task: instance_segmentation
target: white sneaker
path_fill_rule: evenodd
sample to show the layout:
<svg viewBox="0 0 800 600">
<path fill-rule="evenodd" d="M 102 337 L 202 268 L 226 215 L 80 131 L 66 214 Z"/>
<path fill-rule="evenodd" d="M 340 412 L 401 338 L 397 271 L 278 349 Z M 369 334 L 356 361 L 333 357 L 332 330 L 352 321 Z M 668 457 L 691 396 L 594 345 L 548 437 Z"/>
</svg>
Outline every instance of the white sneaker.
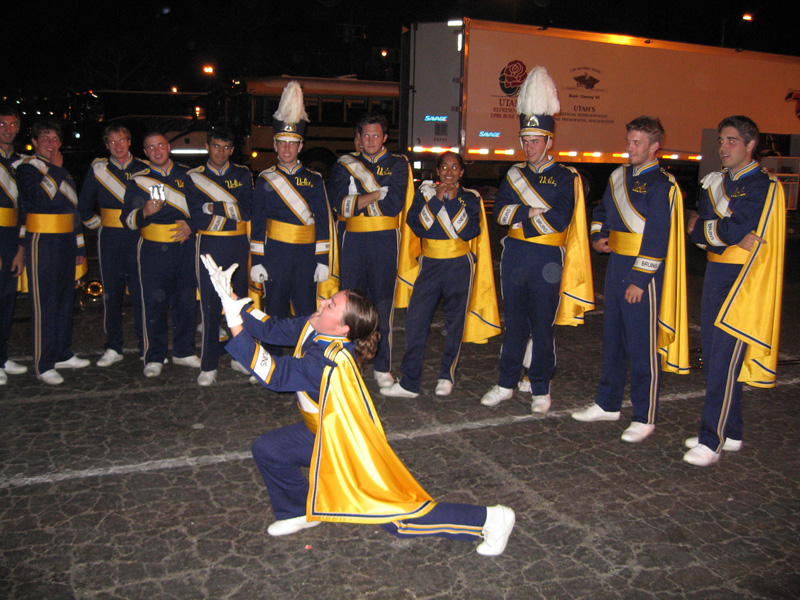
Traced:
<svg viewBox="0 0 800 600">
<path fill-rule="evenodd" d="M 306 516 L 302 516 L 283 520 L 278 520 L 269 525 L 268 530 L 268 534 L 274 536 L 279 536 L 288 535 L 310 528 L 315 527 L 321 524 L 321 521 L 307 521 Z"/>
<path fill-rule="evenodd" d="M 65 361 L 60 361 L 55 363 L 55 369 L 76 369 L 88 367 L 90 364 L 90 360 L 81 358 L 74 354 L 71 358 Z"/>
<path fill-rule="evenodd" d="M 600 406 L 595 403 L 580 411 L 573 412 L 571 415 L 573 419 L 584 422 L 607 421 L 617 421 L 620 417 L 620 412 L 607 411 L 603 410 Z"/>
<path fill-rule="evenodd" d="M 220 326 L 219 330 L 218 339 L 219 342 L 225 342 L 229 340 L 229 338 L 228 334 L 224 328 Z"/>
<path fill-rule="evenodd" d="M 511 508 L 501 505 L 486 508 L 487 515 L 483 530 L 484 541 L 477 547 L 476 551 L 480 554 L 486 556 L 496 556 L 502 554 L 506 547 L 508 539 L 512 531 L 515 524 L 515 513 Z"/>
<path fill-rule="evenodd" d="M 551 398 L 549 393 L 545 395 L 536 395 L 532 396 L 531 409 L 533 413 L 539 413 L 543 414 L 547 413 L 551 405 Z"/>
<path fill-rule="evenodd" d="M 0 369 L 0 385 L 6 385 L 7 383 L 7 376 L 4 370 Z"/>
<path fill-rule="evenodd" d="M 531 393 L 532 390 L 530 381 L 528 377 L 525 375 L 521 381 L 518 384 L 517 388 L 519 392 L 524 393 Z"/>
<path fill-rule="evenodd" d="M 28 372 L 28 367 L 17 363 L 11 360 L 7 360 L 4 365 L 2 369 L 6 374 L 12 375 L 23 374 Z"/>
<path fill-rule="evenodd" d="M 107 367 L 123 360 L 123 355 L 110 348 L 104 352 L 104 353 L 97 362 L 96 365 L 99 367 Z"/>
<path fill-rule="evenodd" d="M 721 455 L 703 444 L 699 444 L 686 452 L 683 457 L 683 461 L 696 466 L 709 466 L 719 461 Z"/>
<path fill-rule="evenodd" d="M 739 451 L 742 447 L 742 440 L 738 440 L 731 438 L 726 438 L 722 448 L 722 450 L 727 451 Z M 685 440 L 684 445 L 688 448 L 695 448 L 699 443 L 699 437 L 690 437 Z"/>
<path fill-rule="evenodd" d="M 62 384 L 64 380 L 62 376 L 54 369 L 49 370 L 44 372 L 37 376 L 39 380 L 49 385 L 57 385 Z"/>
<path fill-rule="evenodd" d="M 191 355 L 186 357 L 177 357 L 173 356 L 172 360 L 173 364 L 183 366 L 187 366 L 193 368 L 201 368 L 201 358 L 195 355 Z"/>
<path fill-rule="evenodd" d="M 215 382 L 217 374 L 217 370 L 213 370 L 209 371 L 201 371 L 198 377 L 197 381 L 198 385 L 203 386 L 211 386 Z"/>
<path fill-rule="evenodd" d="M 250 384 L 259 385 L 260 382 L 259 381 L 255 376 L 251 375 L 249 378 L 249 382 Z"/>
<path fill-rule="evenodd" d="M 149 378 L 156 377 L 160 376 L 163 368 L 163 364 L 158 362 L 152 362 L 146 364 L 143 370 L 144 375 Z"/>
<path fill-rule="evenodd" d="M 231 359 L 231 366 L 232 370 L 233 370 L 246 375 L 250 375 L 250 371 L 240 363 L 238 361 Z"/>
<path fill-rule="evenodd" d="M 380 388 L 388 387 L 392 385 L 395 381 L 393 376 L 388 372 L 380 372 L 374 369 L 373 373 L 375 381 L 377 382 Z"/>
<path fill-rule="evenodd" d="M 647 424 L 639 422 L 632 422 L 628 428 L 621 434 L 622 441 L 633 443 L 641 442 L 654 432 L 655 424 Z"/>
<path fill-rule="evenodd" d="M 435 391 L 435 396 L 448 396 L 452 391 L 453 387 L 453 383 L 446 379 L 439 379 L 436 386 Z"/>
<path fill-rule="evenodd" d="M 505 400 L 510 399 L 513 395 L 513 390 L 509 388 L 506 388 L 496 385 L 488 391 L 481 399 L 481 404 L 485 406 L 494 406 Z"/>
<path fill-rule="evenodd" d="M 396 382 L 391 385 L 387 387 L 380 387 L 380 393 L 384 396 L 393 397 L 416 398 L 420 394 L 407 390 L 401 386 L 399 382 Z"/>
</svg>

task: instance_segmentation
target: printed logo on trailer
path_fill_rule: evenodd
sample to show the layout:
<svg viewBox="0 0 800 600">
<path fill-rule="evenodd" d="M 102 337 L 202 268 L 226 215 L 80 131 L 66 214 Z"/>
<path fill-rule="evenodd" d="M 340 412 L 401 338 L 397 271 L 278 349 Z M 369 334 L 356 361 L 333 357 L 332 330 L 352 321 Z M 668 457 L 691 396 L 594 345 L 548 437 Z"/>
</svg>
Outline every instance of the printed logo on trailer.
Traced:
<svg viewBox="0 0 800 600">
<path fill-rule="evenodd" d="M 511 60 L 503 69 L 499 77 L 499 83 L 501 91 L 508 96 L 516 96 L 520 88 L 527 77 L 527 68 L 523 62 L 519 60 Z"/>
<path fill-rule="evenodd" d="M 787 93 L 785 100 L 786 102 L 795 101 L 795 114 L 798 119 L 800 119 L 800 90 L 790 89 Z"/>
</svg>

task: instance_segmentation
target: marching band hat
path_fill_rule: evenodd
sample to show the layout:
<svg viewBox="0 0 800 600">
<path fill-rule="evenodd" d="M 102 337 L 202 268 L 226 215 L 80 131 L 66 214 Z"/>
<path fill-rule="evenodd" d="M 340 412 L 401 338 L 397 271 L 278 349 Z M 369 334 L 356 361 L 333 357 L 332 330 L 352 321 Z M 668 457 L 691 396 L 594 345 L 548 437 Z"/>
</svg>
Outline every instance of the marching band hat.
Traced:
<svg viewBox="0 0 800 600">
<path fill-rule="evenodd" d="M 305 110 L 302 89 L 297 81 L 290 81 L 284 89 L 277 110 L 273 116 L 274 140 L 302 142 L 308 123 L 308 116 Z"/>
<path fill-rule="evenodd" d="M 519 91 L 516 110 L 520 117 L 520 137 L 533 135 L 554 136 L 555 122 L 553 115 L 560 111 L 560 105 L 558 99 L 556 86 L 544 67 L 538 66 L 532 69 Z"/>
</svg>

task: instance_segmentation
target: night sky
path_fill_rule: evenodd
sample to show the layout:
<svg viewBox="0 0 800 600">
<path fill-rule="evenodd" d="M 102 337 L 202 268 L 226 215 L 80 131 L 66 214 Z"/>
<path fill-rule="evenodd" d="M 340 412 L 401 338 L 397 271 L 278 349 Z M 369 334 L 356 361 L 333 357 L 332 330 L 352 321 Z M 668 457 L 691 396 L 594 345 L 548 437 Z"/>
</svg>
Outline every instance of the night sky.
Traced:
<svg viewBox="0 0 800 600">
<path fill-rule="evenodd" d="M 663 3 L 591 0 L 412 0 L 396 3 L 359 0 L 294 0 L 283 2 L 260 0 L 230 0 L 226 2 L 133 0 L 126 2 L 19 2 L 3 8 L 3 74 L 0 83 L 1 95 L 53 94 L 102 88 L 165 90 L 174 84 L 189 92 L 250 75 L 334 76 L 354 73 L 363 78 L 397 80 L 401 25 L 417 21 L 436 21 L 462 16 L 480 19 L 631 35 L 719 46 L 725 22 L 726 46 L 800 56 L 800 13 L 795 2 L 763 1 L 759 2 L 679 0 Z M 215 64 L 218 79 L 212 81 L 200 75 L 203 63 Z M 739 19 L 744 12 L 752 12 L 755 21 L 746 24 Z M 379 57 L 381 48 L 396 49 L 386 60 Z"/>
</svg>

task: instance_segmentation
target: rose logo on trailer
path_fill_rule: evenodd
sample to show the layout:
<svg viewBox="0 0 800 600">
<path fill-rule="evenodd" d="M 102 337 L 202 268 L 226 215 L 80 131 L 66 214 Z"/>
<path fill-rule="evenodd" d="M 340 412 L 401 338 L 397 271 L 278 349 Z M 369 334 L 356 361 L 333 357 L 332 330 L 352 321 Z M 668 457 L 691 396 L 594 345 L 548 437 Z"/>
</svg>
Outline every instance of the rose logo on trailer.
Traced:
<svg viewBox="0 0 800 600">
<path fill-rule="evenodd" d="M 787 93 L 785 100 L 786 102 L 795 101 L 795 113 L 798 119 L 800 119 L 800 90 L 790 89 Z"/>
<path fill-rule="evenodd" d="M 515 96 L 527 77 L 527 68 L 524 63 L 518 60 L 511 60 L 503 69 L 499 77 L 499 84 L 502 92 L 508 96 Z"/>
</svg>

